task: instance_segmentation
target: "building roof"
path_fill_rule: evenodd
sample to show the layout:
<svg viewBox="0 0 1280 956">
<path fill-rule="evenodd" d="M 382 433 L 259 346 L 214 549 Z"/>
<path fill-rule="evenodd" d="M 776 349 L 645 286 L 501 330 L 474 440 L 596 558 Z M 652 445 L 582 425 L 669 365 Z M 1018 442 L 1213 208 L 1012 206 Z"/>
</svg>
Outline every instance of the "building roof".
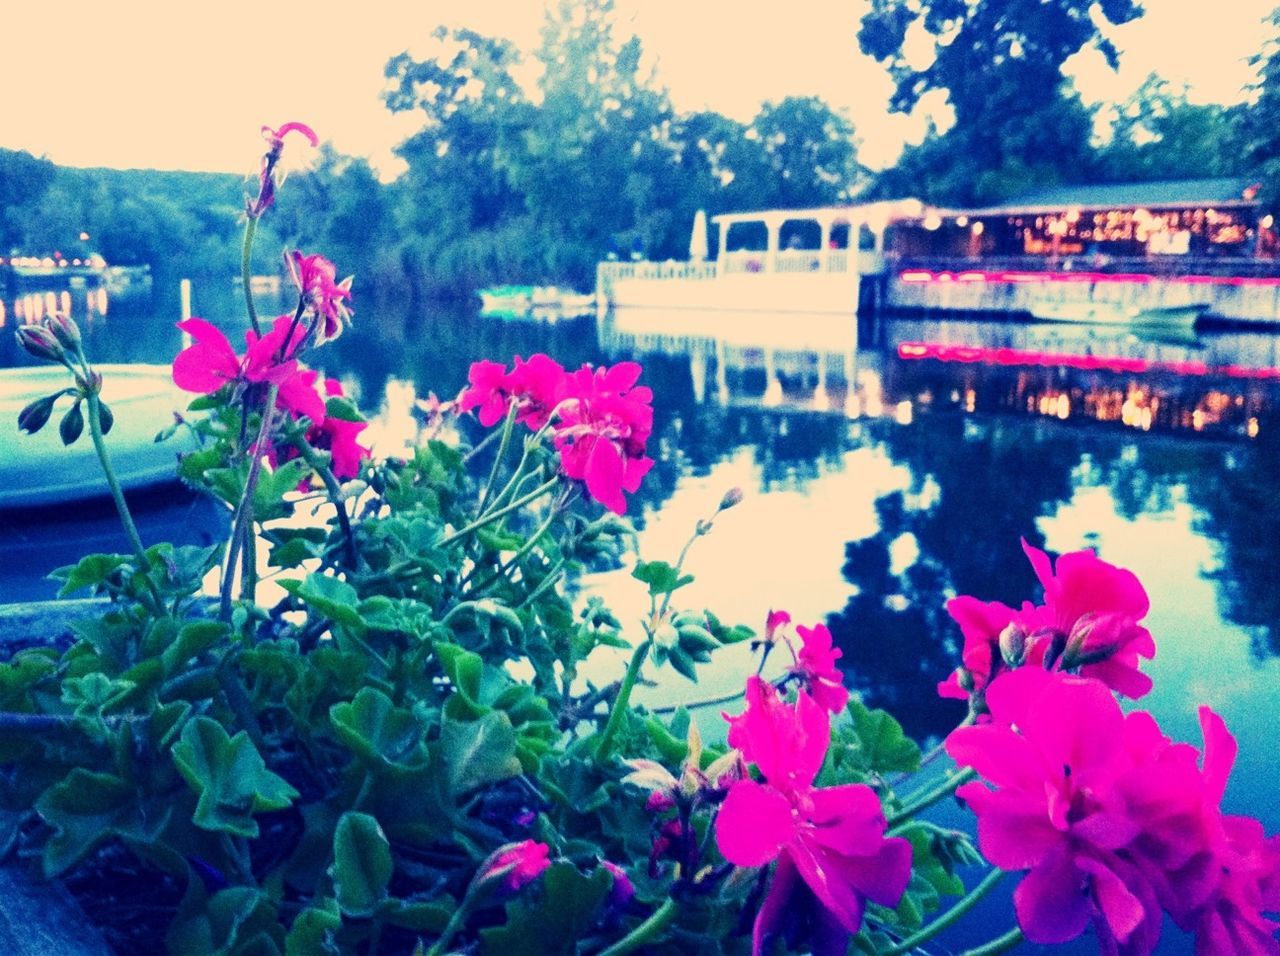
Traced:
<svg viewBox="0 0 1280 956">
<path fill-rule="evenodd" d="M 1063 185 L 1039 189 L 1014 197 L 997 206 L 972 211 L 968 214 L 997 214 L 1050 212 L 1067 208 L 1084 209 L 1163 208 L 1198 206 L 1253 206 L 1257 201 L 1249 193 L 1253 192 L 1250 180 L 1235 178 L 1207 178 L 1187 180 L 1176 180 L 1090 185 Z"/>
</svg>

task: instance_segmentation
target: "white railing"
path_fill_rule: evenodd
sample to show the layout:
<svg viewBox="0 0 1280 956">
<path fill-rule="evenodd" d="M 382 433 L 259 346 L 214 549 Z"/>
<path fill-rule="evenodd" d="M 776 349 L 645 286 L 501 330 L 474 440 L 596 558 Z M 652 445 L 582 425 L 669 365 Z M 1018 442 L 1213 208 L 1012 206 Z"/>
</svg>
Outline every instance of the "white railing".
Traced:
<svg viewBox="0 0 1280 956">
<path fill-rule="evenodd" d="M 822 272 L 824 264 L 819 250 L 806 250 L 802 251 L 786 251 L 777 253 L 775 257 L 774 272 L 788 274 Z"/>
</svg>

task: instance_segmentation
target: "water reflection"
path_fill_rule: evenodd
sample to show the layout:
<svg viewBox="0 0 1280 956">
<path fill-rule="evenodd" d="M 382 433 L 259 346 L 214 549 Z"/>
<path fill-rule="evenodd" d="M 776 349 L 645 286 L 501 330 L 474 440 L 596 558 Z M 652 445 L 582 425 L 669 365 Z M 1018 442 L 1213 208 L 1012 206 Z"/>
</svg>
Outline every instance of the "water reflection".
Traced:
<svg viewBox="0 0 1280 956">
<path fill-rule="evenodd" d="M 1031 595 L 1033 583 L 1017 543 L 1020 537 L 1061 550 L 1045 525 L 1104 492 L 1107 519 L 1132 523 L 1149 516 L 1176 524 L 1187 548 L 1210 546 L 1200 570 L 1212 578 L 1222 640 L 1242 640 L 1230 627 L 1239 624 L 1256 659 L 1280 653 L 1280 600 L 1268 579 L 1280 545 L 1272 503 L 1280 486 L 1280 454 L 1275 437 L 1280 351 L 1273 333 L 1216 333 L 1174 343 L 1024 324 L 898 319 L 861 332 L 852 317 L 639 310 L 556 323 L 482 319 L 468 306 L 413 308 L 361 301 L 352 332 L 315 357 L 376 415 L 369 433 L 384 454 L 404 454 L 420 432 L 414 398 L 456 395 L 472 360 L 545 351 L 565 364 L 640 359 L 656 399 L 656 466 L 639 495 L 641 524 L 652 523 L 661 508 L 681 509 L 687 490 L 739 482 L 778 506 L 739 509 L 733 520 L 753 527 L 746 538 L 775 565 L 768 593 L 746 599 L 730 587 L 707 604 L 740 604 L 748 622 L 797 591 L 833 627 L 854 667 L 853 683 L 873 702 L 933 701 L 932 684 L 949 670 L 957 634 L 938 615 L 944 599 L 958 592 L 1015 602 Z M 179 346 L 175 303 L 124 296 L 85 324 L 91 351 L 103 361 L 169 361 Z M 233 334 L 243 329 L 238 291 L 227 286 L 196 285 L 195 309 Z M 802 543 L 843 572 L 817 584 L 792 576 L 801 563 L 785 555 L 781 537 L 801 526 L 812 539 Z M 919 735 L 939 732 L 950 718 L 940 706 L 922 702 L 908 718 Z M 1108 552 L 1118 531 L 1085 538 L 1082 528 L 1102 520 L 1091 511 L 1071 534 Z M 0 335 L 0 365 L 22 361 L 9 335 Z M 826 521 L 812 526 L 788 517 L 805 507 L 826 512 Z M 268 317 L 288 308 L 284 299 L 266 298 L 258 306 Z"/>
</svg>

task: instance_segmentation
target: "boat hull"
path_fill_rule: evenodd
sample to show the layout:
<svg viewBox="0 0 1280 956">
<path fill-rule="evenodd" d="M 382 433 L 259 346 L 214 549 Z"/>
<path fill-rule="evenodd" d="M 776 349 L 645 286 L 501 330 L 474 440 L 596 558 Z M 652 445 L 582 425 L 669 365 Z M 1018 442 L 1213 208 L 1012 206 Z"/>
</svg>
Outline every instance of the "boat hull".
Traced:
<svg viewBox="0 0 1280 956">
<path fill-rule="evenodd" d="M 45 366 L 0 370 L 0 428 L 6 453 L 0 456 L 0 510 L 42 507 L 106 497 L 110 493 L 87 431 L 71 447 L 62 446 L 57 425 L 71 404 L 70 398 L 60 398 L 50 422 L 34 436 L 18 432 L 16 421 L 20 410 L 31 402 L 70 385 L 68 372 L 60 367 Z M 173 414 L 185 409 L 191 397 L 173 385 L 169 365 L 105 365 L 96 367 L 103 377 L 103 399 L 113 412 L 114 424 L 105 441 L 120 483 L 127 491 L 176 482 L 176 456 L 195 447 L 183 429 L 167 442 L 155 443 L 156 434 L 174 421 Z"/>
<path fill-rule="evenodd" d="M 1032 302 L 1028 309 L 1031 316 L 1038 321 L 1055 322 L 1077 325 L 1098 325 L 1191 331 L 1206 308 L 1202 303 L 1182 306 L 1148 308 L 1126 307 L 1104 302 Z"/>
</svg>

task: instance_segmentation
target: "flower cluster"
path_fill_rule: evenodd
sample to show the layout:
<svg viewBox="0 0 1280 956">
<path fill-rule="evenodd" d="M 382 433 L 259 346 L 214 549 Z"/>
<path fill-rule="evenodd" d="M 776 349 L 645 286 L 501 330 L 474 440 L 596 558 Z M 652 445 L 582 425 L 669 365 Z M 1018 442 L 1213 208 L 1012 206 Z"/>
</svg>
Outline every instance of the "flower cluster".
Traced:
<svg viewBox="0 0 1280 956">
<path fill-rule="evenodd" d="M 752 951 L 759 955 L 776 932 L 794 894 L 804 887 L 822 904 L 825 937 L 847 938 L 859 931 L 867 899 L 886 906 L 897 906 L 910 878 L 912 851 L 908 840 L 885 836 L 886 822 L 878 796 L 868 785 L 854 784 L 820 788 L 813 785 L 830 743 L 830 724 L 827 709 L 802 689 L 793 704 L 785 702 L 775 687 L 755 675 L 747 681 L 747 708 L 740 716 L 729 716 L 729 744 L 757 767 L 765 782 L 743 779 L 732 784 L 715 821 L 716 842 L 725 859 L 738 866 L 756 867 L 777 861 L 768 893 L 755 919 Z"/>
<path fill-rule="evenodd" d="M 1150 607 L 1146 592 L 1134 574 L 1100 560 L 1091 549 L 1061 555 L 1054 567 L 1044 552 L 1023 541 L 1023 547 L 1044 590 L 1044 604 L 1025 602 L 1020 610 L 964 595 L 950 600 L 946 608 L 959 625 L 963 634 L 962 666 L 938 688 L 940 695 L 980 703 L 985 690 L 1002 669 L 1028 663 L 1094 677 L 1122 695 L 1137 699 L 1151 690 L 1151 679 L 1139 670 L 1140 658 L 1152 659 L 1156 648 L 1150 632 L 1140 623 Z"/>
<path fill-rule="evenodd" d="M 311 315 L 315 323 L 315 344 L 320 345 L 337 338 L 350 321 L 351 311 L 350 306 L 352 276 L 336 283 L 336 266 L 320 254 L 305 255 L 296 249 L 285 254 L 285 261 L 291 278 L 300 294 L 304 312 Z"/>
<path fill-rule="evenodd" d="M 492 427 L 513 408 L 517 421 L 537 432 L 548 427 L 565 477 L 582 482 L 590 496 L 619 515 L 626 512 L 624 493 L 635 493 L 654 462 L 644 452 L 653 427 L 652 391 L 636 384 L 642 369 L 636 362 L 623 362 L 606 369 L 585 366 L 571 373 L 543 353 L 524 359 L 517 357 L 511 370 L 493 361 L 478 361 L 469 368 L 469 385 L 458 400 L 461 412 L 476 409 L 481 424 Z"/>
<path fill-rule="evenodd" d="M 1003 869 L 1030 871 L 1013 894 L 1017 915 L 1026 938 L 1041 944 L 1073 940 L 1092 924 L 1106 952 L 1151 954 L 1159 939 L 1164 911 L 1182 928 L 1196 932 L 1198 953 L 1280 954 L 1274 934 L 1280 925 L 1262 914 L 1280 911 L 1280 837 L 1266 838 L 1257 820 L 1223 814 L 1220 806 L 1236 745 L 1220 718 L 1206 707 L 1200 711 L 1204 741 L 1203 760 L 1193 747 L 1168 740 L 1148 713 L 1124 714 L 1102 678 L 1073 676 L 1039 667 L 1026 667 L 998 675 L 985 690 L 989 721 L 955 730 L 945 747 L 959 765 L 972 768 L 988 782 L 967 783 L 956 792 L 977 813 L 979 847 L 990 862 Z"/>
</svg>

